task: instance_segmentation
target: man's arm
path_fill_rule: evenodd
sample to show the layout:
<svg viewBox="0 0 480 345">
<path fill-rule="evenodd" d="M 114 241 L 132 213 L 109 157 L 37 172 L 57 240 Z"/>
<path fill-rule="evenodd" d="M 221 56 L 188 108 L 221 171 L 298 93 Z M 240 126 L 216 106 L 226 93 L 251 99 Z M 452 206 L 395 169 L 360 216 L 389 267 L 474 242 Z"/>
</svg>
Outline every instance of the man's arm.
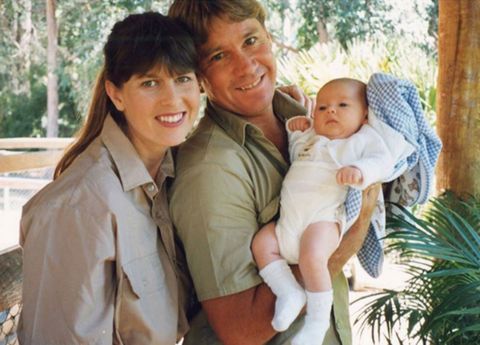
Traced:
<svg viewBox="0 0 480 345">
<path fill-rule="evenodd" d="M 184 245 L 190 271 L 196 291 L 209 322 L 218 339 L 225 345 L 256 345 L 264 344 L 275 335 L 271 322 L 274 310 L 275 298 L 270 289 L 262 282 L 253 265 L 250 240 L 258 226 L 251 187 L 241 173 L 234 169 L 230 170 L 228 165 L 207 162 L 193 167 L 178 174 L 171 191 L 170 207 L 173 221 L 177 228 L 177 232 Z M 217 162 L 229 161 L 217 155 Z M 204 344 L 206 340 L 198 339 L 198 343 Z"/>
<path fill-rule="evenodd" d="M 270 289 L 263 283 L 255 287 L 236 294 L 208 300 L 202 302 L 202 306 L 213 329 L 224 345 L 249 345 L 264 344 L 274 336 L 275 332 L 271 326 L 274 308 L 275 298 Z M 366 189 L 363 193 L 362 206 L 359 217 L 343 238 L 340 245 L 329 260 L 329 268 L 331 275 L 335 276 L 340 273 L 344 265 L 361 247 L 368 231 L 371 217 L 373 213 L 381 186 L 379 183 Z M 295 266 L 294 273 L 298 272 Z"/>
<path fill-rule="evenodd" d="M 259 345 L 264 344 L 276 334 L 271 325 L 271 321 L 273 317 L 275 297 L 266 284 L 263 283 L 257 286 L 238 293 L 213 299 L 203 301 L 202 306 L 207 316 L 209 323 L 222 343 L 226 345 Z"/>
<path fill-rule="evenodd" d="M 346 263 L 354 254 L 356 254 L 363 244 L 368 231 L 371 218 L 376 205 L 376 202 L 381 188 L 381 184 L 377 183 L 365 189 L 362 194 L 362 205 L 358 219 L 355 222 L 344 236 L 339 246 L 329 259 L 329 267 L 330 275 L 333 277 L 339 274 Z"/>
</svg>

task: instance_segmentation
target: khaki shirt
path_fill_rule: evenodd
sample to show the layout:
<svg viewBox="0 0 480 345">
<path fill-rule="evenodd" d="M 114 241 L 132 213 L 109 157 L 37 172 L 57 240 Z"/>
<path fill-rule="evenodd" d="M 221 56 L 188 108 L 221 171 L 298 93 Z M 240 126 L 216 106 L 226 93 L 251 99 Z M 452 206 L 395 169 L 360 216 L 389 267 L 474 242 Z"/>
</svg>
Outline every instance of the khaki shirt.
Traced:
<svg viewBox="0 0 480 345">
<path fill-rule="evenodd" d="M 281 185 L 289 166 L 278 150 L 263 134 L 258 128 L 236 115 L 208 103 L 206 113 L 192 137 L 180 147 L 177 156 L 177 176 L 170 194 L 170 208 L 173 221 L 185 248 L 189 269 L 200 301 L 237 293 L 253 287 L 262 282 L 252 255 L 250 246 L 253 237 L 260 227 L 275 218 L 278 214 Z M 348 310 L 348 288 L 345 276 L 341 275 L 334 280 L 334 291 L 335 327 L 344 345 L 351 344 L 351 334 Z M 190 333 L 186 337 L 185 344 L 217 344 L 216 340 L 204 316 L 200 315 L 193 320 Z M 288 97 L 277 93 L 273 102 L 275 114 L 283 121 L 298 114 L 304 114 L 305 110 Z M 289 343 L 288 338 L 298 330 L 303 321 L 300 317 L 289 330 L 276 336 L 269 344 Z M 332 329 L 332 341 L 326 340 L 325 344 L 338 344 Z"/>
<path fill-rule="evenodd" d="M 22 345 L 125 344 L 140 345 L 144 344 L 173 345 L 184 333 L 187 327 L 184 315 L 179 310 L 174 236 L 167 206 L 165 180 L 174 175 L 173 162 L 169 151 L 154 182 L 131 143 L 109 115 L 102 132 L 60 177 L 38 193 L 25 205 L 21 222 L 21 243 L 24 253 L 23 309 L 19 329 L 19 337 Z"/>
</svg>

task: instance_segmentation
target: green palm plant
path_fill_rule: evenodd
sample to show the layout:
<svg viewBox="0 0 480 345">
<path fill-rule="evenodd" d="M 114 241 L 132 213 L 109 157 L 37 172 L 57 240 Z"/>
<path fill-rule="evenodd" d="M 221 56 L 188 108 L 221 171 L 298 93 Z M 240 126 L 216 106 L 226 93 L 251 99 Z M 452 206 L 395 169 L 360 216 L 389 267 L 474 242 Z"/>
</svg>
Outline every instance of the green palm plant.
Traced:
<svg viewBox="0 0 480 345">
<path fill-rule="evenodd" d="M 480 203 L 475 197 L 463 202 L 451 193 L 447 193 L 439 197 L 432 199 L 423 215 L 418 217 L 402 207 L 394 206 L 400 213 L 387 219 L 387 227 L 397 229 L 387 236 L 387 250 L 397 252 L 410 277 L 402 291 L 386 290 L 360 299 L 368 298 L 368 302 L 360 312 L 355 322 L 359 322 L 363 330 L 370 326 L 374 343 L 382 338 L 388 343 L 446 345 L 480 344 Z"/>
<path fill-rule="evenodd" d="M 279 59 L 278 68 L 280 84 L 295 84 L 301 87 L 305 92 L 311 96 L 315 95 L 319 88 L 329 80 L 334 78 L 348 76 L 367 82 L 372 73 L 379 72 L 389 73 L 398 77 L 410 80 L 416 85 L 426 116 L 433 125 L 435 118 L 437 63 L 435 55 L 427 53 L 422 49 L 403 39 L 354 40 L 348 45 L 348 49 L 343 48 L 338 42 L 331 42 L 324 44 L 318 44 L 307 50 L 302 50 L 297 53 L 291 53 Z"/>
</svg>

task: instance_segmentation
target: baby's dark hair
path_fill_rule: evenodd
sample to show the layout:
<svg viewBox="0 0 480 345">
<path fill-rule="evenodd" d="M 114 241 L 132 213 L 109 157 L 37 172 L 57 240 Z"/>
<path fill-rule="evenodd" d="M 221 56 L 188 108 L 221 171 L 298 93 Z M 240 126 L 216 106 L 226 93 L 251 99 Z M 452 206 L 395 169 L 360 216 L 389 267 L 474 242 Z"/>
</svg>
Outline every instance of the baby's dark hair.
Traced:
<svg viewBox="0 0 480 345">
<path fill-rule="evenodd" d="M 345 78 L 341 78 L 333 79 L 324 84 L 320 90 L 325 87 L 333 84 L 340 83 L 354 85 L 358 88 L 359 92 L 363 97 L 365 104 L 364 104 L 366 108 L 368 108 L 367 89 L 367 85 L 363 82 L 357 79 L 344 77 Z"/>
</svg>

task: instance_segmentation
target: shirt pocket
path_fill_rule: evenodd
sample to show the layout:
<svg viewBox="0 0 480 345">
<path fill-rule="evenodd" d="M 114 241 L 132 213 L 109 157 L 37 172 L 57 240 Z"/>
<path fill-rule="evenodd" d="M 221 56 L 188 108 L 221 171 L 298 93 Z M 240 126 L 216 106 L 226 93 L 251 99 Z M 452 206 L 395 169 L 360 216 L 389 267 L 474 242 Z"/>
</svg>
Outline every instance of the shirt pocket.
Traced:
<svg viewBox="0 0 480 345">
<path fill-rule="evenodd" d="M 122 269 L 127 277 L 134 294 L 139 298 L 156 292 L 162 290 L 165 286 L 165 274 L 163 265 L 157 252 L 153 254 L 139 258 L 134 259 L 125 264 L 122 265 Z"/>
</svg>

